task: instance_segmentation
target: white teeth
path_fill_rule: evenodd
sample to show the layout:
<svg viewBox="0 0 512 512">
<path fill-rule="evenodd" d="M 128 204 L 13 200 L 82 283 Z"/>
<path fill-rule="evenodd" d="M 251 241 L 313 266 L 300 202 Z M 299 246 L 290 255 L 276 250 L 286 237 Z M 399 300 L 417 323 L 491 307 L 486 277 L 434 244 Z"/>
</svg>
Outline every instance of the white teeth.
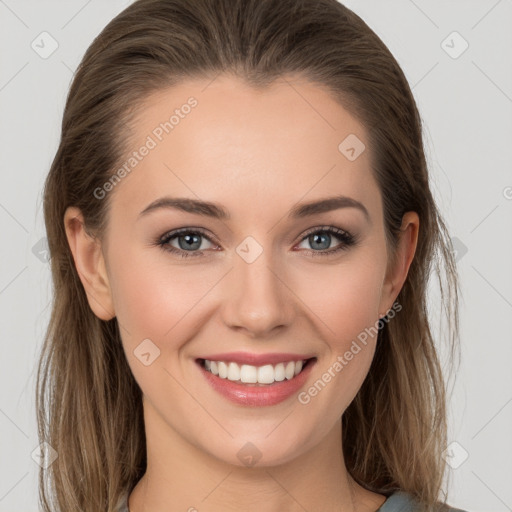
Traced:
<svg viewBox="0 0 512 512">
<path fill-rule="evenodd" d="M 285 368 L 285 376 L 287 380 L 292 379 L 295 373 L 295 363 L 293 362 L 288 362 Z"/>
<path fill-rule="evenodd" d="M 282 381 L 286 379 L 289 380 L 300 373 L 303 367 L 304 361 L 292 361 L 285 363 L 279 363 L 275 365 L 268 364 L 263 366 L 258 367 L 244 364 L 241 366 L 234 362 L 216 361 L 205 360 L 204 365 L 205 369 L 218 376 L 235 382 L 269 384 Z"/>
<path fill-rule="evenodd" d="M 258 381 L 257 367 L 249 365 L 242 365 L 240 369 L 240 378 L 241 382 L 246 383 L 257 383 Z M 237 363 L 232 363 L 235 364 Z"/>
<path fill-rule="evenodd" d="M 257 379 L 259 383 L 268 384 L 270 384 L 274 382 L 275 378 L 274 379 L 274 374 L 275 374 L 273 366 L 269 364 L 258 368 L 257 373 Z"/>
<path fill-rule="evenodd" d="M 240 376 L 241 372 L 239 367 L 236 363 L 230 362 L 228 367 L 228 371 L 227 378 L 232 381 L 236 381 L 240 379 Z"/>
<path fill-rule="evenodd" d="M 275 382 L 276 381 L 283 381 L 285 378 L 285 373 L 284 364 L 280 363 L 275 366 L 274 375 Z"/>
<path fill-rule="evenodd" d="M 218 376 L 221 378 L 226 378 L 228 373 L 227 365 L 225 362 L 221 361 L 219 361 L 218 364 Z"/>
</svg>

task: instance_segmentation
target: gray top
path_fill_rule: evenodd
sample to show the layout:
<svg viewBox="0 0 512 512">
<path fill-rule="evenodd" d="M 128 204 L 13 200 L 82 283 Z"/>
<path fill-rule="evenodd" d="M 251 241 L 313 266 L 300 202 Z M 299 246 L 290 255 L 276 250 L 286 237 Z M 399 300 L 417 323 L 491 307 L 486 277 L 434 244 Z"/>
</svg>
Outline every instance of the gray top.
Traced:
<svg viewBox="0 0 512 512">
<path fill-rule="evenodd" d="M 377 511 L 378 512 L 420 512 L 423 510 L 417 500 L 411 494 L 401 491 L 396 491 L 390 495 Z M 439 512 L 467 512 L 467 511 L 460 509 L 447 506 L 439 509 Z"/>
<path fill-rule="evenodd" d="M 396 491 L 387 498 L 387 499 L 376 512 L 421 512 L 421 508 L 419 504 L 411 494 L 401 491 Z M 118 512 L 129 512 L 127 500 L 128 500 L 128 492 L 124 497 L 118 510 Z M 468 512 L 461 509 L 450 507 L 448 506 L 447 508 L 439 509 L 439 512 Z"/>
</svg>

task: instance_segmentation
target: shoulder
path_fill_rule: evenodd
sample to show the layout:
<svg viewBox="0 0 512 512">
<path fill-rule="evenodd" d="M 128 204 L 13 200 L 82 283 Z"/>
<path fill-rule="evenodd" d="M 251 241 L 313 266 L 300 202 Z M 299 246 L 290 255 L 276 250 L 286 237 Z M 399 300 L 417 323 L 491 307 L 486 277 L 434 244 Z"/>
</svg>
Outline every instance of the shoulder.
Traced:
<svg viewBox="0 0 512 512">
<path fill-rule="evenodd" d="M 376 512 L 423 512 L 424 509 L 412 494 L 402 491 L 396 491 L 391 495 L 387 499 Z M 451 507 L 447 505 L 444 506 L 440 505 L 437 512 L 468 512 L 461 509 Z"/>
<path fill-rule="evenodd" d="M 422 512 L 422 508 L 419 502 L 411 494 L 401 491 L 396 491 L 386 499 L 386 500 L 376 512 Z M 118 512 L 129 512 L 128 507 L 128 493 L 126 493 L 121 500 L 117 509 L 115 510 Z M 464 510 L 448 506 L 440 507 L 439 512 L 469 512 Z"/>
</svg>

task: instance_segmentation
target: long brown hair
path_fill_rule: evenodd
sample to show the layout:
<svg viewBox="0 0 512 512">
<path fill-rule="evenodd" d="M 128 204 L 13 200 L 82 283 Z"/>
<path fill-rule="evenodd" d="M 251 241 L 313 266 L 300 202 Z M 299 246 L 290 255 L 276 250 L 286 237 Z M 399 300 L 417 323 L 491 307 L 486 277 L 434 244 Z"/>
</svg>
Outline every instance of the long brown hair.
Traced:
<svg viewBox="0 0 512 512">
<path fill-rule="evenodd" d="M 440 497 L 445 469 L 443 453 L 447 443 L 446 393 L 441 364 L 436 351 L 427 302 L 427 290 L 431 273 L 436 273 L 449 329 L 446 341 L 452 364 L 458 337 L 458 280 L 448 232 L 432 196 L 423 144 L 421 119 L 411 90 L 400 67 L 383 42 L 358 16 L 335 0 L 138 0 L 114 18 L 88 48 L 75 74 L 65 106 L 60 143 L 44 187 L 44 211 L 53 280 L 52 312 L 38 367 L 36 398 L 39 440 L 49 443 L 59 456 L 48 468 L 39 470 L 40 500 L 45 511 L 114 512 L 122 495 L 131 490 L 146 470 L 146 452 L 141 390 L 133 378 L 122 347 L 117 319 L 102 321 L 91 311 L 67 241 L 63 219 L 67 207 L 76 206 L 82 211 L 87 231 L 101 240 L 107 221 L 109 195 L 99 202 L 93 192 L 112 176 L 130 144 L 130 122 L 147 95 L 194 77 L 214 78 L 218 73 L 233 73 L 253 86 L 263 88 L 277 78 L 293 73 L 327 88 L 342 106 L 363 123 L 367 131 L 374 175 L 382 194 L 386 237 L 390 247 L 395 248 L 403 214 L 407 211 L 417 211 L 420 220 L 418 246 L 407 279 L 397 298 L 403 310 L 381 328 L 374 358 L 366 380 L 343 416 L 342 437 L 347 470 L 362 487 L 389 496 L 396 488 L 410 493 L 430 508 Z"/>
</svg>

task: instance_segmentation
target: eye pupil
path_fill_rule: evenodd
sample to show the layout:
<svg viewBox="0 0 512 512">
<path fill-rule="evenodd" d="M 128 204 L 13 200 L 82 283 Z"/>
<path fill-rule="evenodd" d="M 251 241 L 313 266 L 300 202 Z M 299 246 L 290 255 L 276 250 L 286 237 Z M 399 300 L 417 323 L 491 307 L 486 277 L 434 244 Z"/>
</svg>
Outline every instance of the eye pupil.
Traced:
<svg viewBox="0 0 512 512">
<path fill-rule="evenodd" d="M 355 244 L 354 238 L 350 233 L 338 228 L 328 227 L 324 227 L 303 236 L 302 243 L 309 243 L 314 250 L 307 252 L 309 256 L 319 255 L 324 256 L 337 254 L 341 251 L 346 250 Z M 203 239 L 211 242 L 210 237 L 200 231 L 185 229 L 174 231 L 156 240 L 156 244 L 160 246 L 167 251 L 176 254 L 181 257 L 196 256 L 204 256 L 205 252 L 204 248 L 201 250 Z M 330 247 L 333 237 L 341 242 L 336 248 L 332 249 Z M 174 246 L 177 240 L 179 246 Z"/>
<path fill-rule="evenodd" d="M 310 241 L 313 247 L 315 245 L 314 244 L 319 242 L 320 244 L 319 240 L 323 237 L 327 242 L 326 244 L 324 243 L 322 247 L 316 247 L 316 248 L 321 250 L 329 248 L 330 242 L 330 235 L 326 233 L 317 233 L 310 236 Z"/>
<path fill-rule="evenodd" d="M 192 234 L 194 235 L 187 234 L 189 235 L 183 235 L 179 237 L 178 237 L 180 248 L 185 250 L 190 249 L 197 249 L 201 246 L 200 240 L 200 236 L 198 235 Z M 186 245 L 183 245 L 181 242 L 182 239 L 186 239 Z M 197 247 L 193 245 L 197 243 Z"/>
</svg>

